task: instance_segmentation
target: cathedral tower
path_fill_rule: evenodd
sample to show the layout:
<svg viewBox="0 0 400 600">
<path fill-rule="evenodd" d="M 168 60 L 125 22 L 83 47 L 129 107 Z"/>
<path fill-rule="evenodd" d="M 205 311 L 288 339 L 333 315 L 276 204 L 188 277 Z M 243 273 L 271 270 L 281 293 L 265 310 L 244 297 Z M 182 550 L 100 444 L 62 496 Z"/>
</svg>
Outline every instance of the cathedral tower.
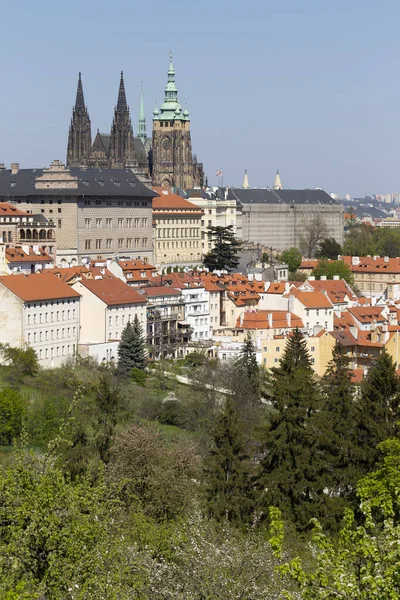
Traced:
<svg viewBox="0 0 400 600">
<path fill-rule="evenodd" d="M 110 168 L 122 168 L 136 164 L 136 160 L 134 148 L 134 141 L 133 132 L 129 110 L 126 99 L 124 83 L 123 72 L 121 72 L 121 76 L 119 90 L 117 105 L 114 112 L 114 117 L 111 129 L 110 140 Z"/>
<path fill-rule="evenodd" d="M 66 166 L 86 166 L 92 143 L 91 140 L 91 124 L 87 108 L 85 104 L 82 84 L 81 73 L 79 73 L 76 100 L 69 130 Z"/>
<path fill-rule="evenodd" d="M 190 120 L 187 108 L 183 110 L 178 101 L 178 94 L 175 82 L 175 72 L 173 67 L 171 54 L 164 100 L 159 110 L 156 105 L 153 114 L 153 125 L 152 154 L 153 168 L 152 173 L 153 185 L 157 186 L 189 188 L 200 184 L 198 174 L 203 166 L 193 162 L 190 129 Z"/>
<path fill-rule="evenodd" d="M 144 107 L 143 85 L 143 81 L 141 85 L 140 109 L 138 123 L 137 136 L 142 142 L 144 146 L 147 140 L 146 121 Z"/>
</svg>

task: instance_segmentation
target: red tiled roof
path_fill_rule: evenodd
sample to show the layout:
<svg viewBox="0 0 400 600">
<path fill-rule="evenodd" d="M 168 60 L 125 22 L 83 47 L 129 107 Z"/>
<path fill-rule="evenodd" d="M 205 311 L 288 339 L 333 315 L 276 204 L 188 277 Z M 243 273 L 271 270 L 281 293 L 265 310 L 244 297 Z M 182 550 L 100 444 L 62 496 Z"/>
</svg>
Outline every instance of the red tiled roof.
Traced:
<svg viewBox="0 0 400 600">
<path fill-rule="evenodd" d="M 46 262 L 51 262 L 54 260 L 43 250 L 39 248 L 39 254 L 36 254 L 31 248 L 28 255 L 21 247 L 10 248 L 5 249 L 5 255 L 8 262 Z"/>
<path fill-rule="evenodd" d="M 142 291 L 145 296 L 153 297 L 158 296 L 174 296 L 181 295 L 181 290 L 167 286 L 153 286 L 149 287 L 142 288 Z"/>
<path fill-rule="evenodd" d="M 247 329 L 271 329 L 296 328 L 296 327 L 300 328 L 305 327 L 300 317 L 292 313 L 289 313 L 290 317 L 290 327 L 288 323 L 288 315 L 287 311 L 281 310 L 272 311 L 264 310 L 253 312 L 246 312 L 241 316 L 244 318 L 238 317 L 235 327 Z M 272 318 L 272 327 L 269 326 L 269 318 Z"/>
<path fill-rule="evenodd" d="M 164 209 L 181 209 L 193 211 L 203 214 L 205 212 L 194 204 L 188 201 L 176 194 L 171 193 L 164 189 L 156 187 L 152 189 L 161 195 L 152 199 L 152 204 L 153 210 Z"/>
<path fill-rule="evenodd" d="M 400 258 L 388 258 L 386 261 L 384 257 L 361 257 L 341 256 L 341 258 L 350 268 L 353 273 L 360 273 L 364 272 L 369 273 L 379 273 L 396 274 L 400 273 Z M 358 265 L 353 264 L 353 260 L 358 258 Z"/>
<path fill-rule="evenodd" d="M 13 293 L 24 301 L 41 301 L 75 297 L 79 297 L 81 295 L 57 277 L 40 277 L 34 273 L 27 275 L 12 275 L 0 277 L 0 282 Z"/>
<path fill-rule="evenodd" d="M 307 308 L 315 309 L 322 308 L 332 308 L 332 304 L 328 298 L 323 292 L 317 291 L 310 292 L 306 291 L 301 291 L 296 288 L 292 288 L 287 296 L 293 295 Z"/>
<path fill-rule="evenodd" d="M 5 202 L 0 202 L 0 216 L 19 216 L 32 217 L 33 215 L 27 212 L 21 210 L 17 208 L 13 205 Z"/>
<path fill-rule="evenodd" d="M 105 303 L 110 306 L 113 305 L 134 304 L 145 303 L 146 299 L 140 294 L 121 280 L 114 277 L 110 278 L 108 277 L 100 279 L 81 280 L 80 283 Z"/>
<path fill-rule="evenodd" d="M 359 322 L 364 323 L 370 323 L 373 321 L 384 322 L 388 319 L 383 315 L 382 316 L 383 307 L 361 306 L 363 307 L 349 307 L 348 312 L 356 318 Z"/>
<path fill-rule="evenodd" d="M 90 270 L 83 266 L 73 266 L 75 267 L 58 268 L 44 269 L 37 273 L 49 275 L 48 274 L 61 278 L 63 282 L 67 282 L 73 278 L 77 276 L 84 276 L 90 274 Z"/>
<path fill-rule="evenodd" d="M 285 282 L 282 282 L 278 283 L 271 283 L 266 291 L 266 293 L 271 294 L 283 294 L 285 291 Z"/>
</svg>

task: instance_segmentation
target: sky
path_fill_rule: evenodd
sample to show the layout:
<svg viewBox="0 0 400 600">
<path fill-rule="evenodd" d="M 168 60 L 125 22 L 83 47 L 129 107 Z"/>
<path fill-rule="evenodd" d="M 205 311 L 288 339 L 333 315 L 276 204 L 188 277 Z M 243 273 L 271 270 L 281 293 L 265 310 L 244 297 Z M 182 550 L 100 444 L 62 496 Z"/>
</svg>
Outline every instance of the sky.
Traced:
<svg viewBox="0 0 400 600">
<path fill-rule="evenodd" d="M 70 0 L 66 2 L 24 0 L 4 3 L 1 10 L 0 163 L 19 162 L 21 168 L 48 166 L 54 158 L 65 160 L 69 122 L 75 98 L 78 72 L 82 72 L 85 98 L 92 124 L 92 133 L 110 131 L 118 90 L 120 71 L 124 71 L 126 92 L 136 133 L 141 80 L 144 86 L 148 136 L 155 102 L 162 102 L 171 48 L 180 100 L 190 111 L 193 150 L 203 162 L 210 185 L 217 185 L 216 170 L 223 168 L 225 185 L 241 186 L 247 168 L 251 187 L 272 186 L 278 167 L 284 188 L 322 188 L 329 192 L 354 196 L 400 191 L 400 72 L 399 0 L 200 0 L 158 0 L 135 2 L 131 0 Z"/>
</svg>

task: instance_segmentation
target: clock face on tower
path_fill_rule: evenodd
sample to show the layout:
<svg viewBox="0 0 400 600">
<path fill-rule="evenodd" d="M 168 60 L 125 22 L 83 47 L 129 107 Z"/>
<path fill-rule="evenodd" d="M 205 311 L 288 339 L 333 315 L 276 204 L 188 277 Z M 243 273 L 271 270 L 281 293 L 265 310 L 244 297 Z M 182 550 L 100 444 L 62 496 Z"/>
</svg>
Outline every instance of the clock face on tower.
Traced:
<svg viewBox="0 0 400 600">
<path fill-rule="evenodd" d="M 171 142 L 170 142 L 169 138 L 164 138 L 162 145 L 165 150 L 169 150 L 171 146 Z"/>
</svg>

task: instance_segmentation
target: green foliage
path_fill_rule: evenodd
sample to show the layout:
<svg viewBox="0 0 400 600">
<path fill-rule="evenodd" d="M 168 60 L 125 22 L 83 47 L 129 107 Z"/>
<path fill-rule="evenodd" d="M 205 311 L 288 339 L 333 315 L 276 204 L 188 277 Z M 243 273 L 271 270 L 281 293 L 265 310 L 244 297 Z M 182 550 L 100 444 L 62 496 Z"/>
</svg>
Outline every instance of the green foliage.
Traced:
<svg viewBox="0 0 400 600">
<path fill-rule="evenodd" d="M 364 256 L 371 255 L 386 256 L 394 258 L 400 255 L 400 232 L 395 228 L 378 227 L 374 228 L 366 224 L 355 224 L 350 227 L 346 239 L 343 250 L 343 253 L 354 256 Z"/>
<path fill-rule="evenodd" d="M 122 406 L 123 400 L 119 384 L 112 372 L 106 371 L 101 375 L 99 383 L 95 391 L 95 406 L 97 415 L 96 432 L 95 431 L 96 446 L 99 453 L 100 460 L 104 462 L 108 462 L 110 454 L 110 448 L 114 432 Z"/>
<path fill-rule="evenodd" d="M 203 260 L 203 265 L 211 271 L 218 270 L 225 270 L 230 271 L 236 268 L 239 263 L 238 253 L 241 247 L 241 243 L 237 240 L 233 231 L 233 226 L 221 227 L 223 226 L 210 226 L 208 229 L 208 239 L 214 245 L 211 251 L 204 255 Z"/>
<path fill-rule="evenodd" d="M 29 347 L 24 349 L 13 347 L 8 344 L 0 344 L 0 351 L 4 361 L 9 365 L 8 378 L 13 387 L 17 387 L 22 383 L 22 379 L 27 376 L 36 376 L 39 370 L 39 366 L 37 356 L 33 348 Z"/>
<path fill-rule="evenodd" d="M 302 261 L 302 255 L 300 251 L 296 248 L 293 247 L 283 251 L 279 256 L 279 260 L 287 264 L 289 268 L 289 272 L 294 274 L 300 266 Z"/>
<path fill-rule="evenodd" d="M 255 345 L 250 335 L 248 335 L 241 350 L 239 358 L 236 362 L 236 366 L 246 379 L 246 382 L 250 388 L 255 399 L 259 399 L 260 391 L 260 369 L 257 361 Z"/>
<path fill-rule="evenodd" d="M 352 272 L 349 266 L 341 260 L 327 261 L 329 260 L 321 260 L 312 272 L 312 275 L 318 278 L 325 275 L 328 279 L 332 279 L 336 274 L 340 279 L 344 279 L 348 283 L 353 286 L 354 282 L 354 277 Z"/>
<path fill-rule="evenodd" d="M 377 446 L 386 439 L 394 434 L 399 412 L 400 392 L 399 379 L 396 373 L 396 366 L 390 355 L 384 350 L 370 368 L 367 375 L 362 384 L 359 405 L 359 412 L 357 420 L 358 436 L 358 445 L 360 449 L 360 462 L 363 466 L 363 474 L 368 472 L 375 466 L 378 456 Z"/>
<path fill-rule="evenodd" d="M 144 369 L 146 365 L 146 358 L 145 341 L 142 328 L 136 314 L 133 323 L 128 322 L 122 333 L 120 342 L 118 348 L 118 374 L 122 377 L 129 377 L 133 368 Z"/>
<path fill-rule="evenodd" d="M 329 259 L 333 260 L 337 260 L 339 255 L 342 253 L 342 249 L 340 245 L 336 240 L 336 239 L 332 237 L 328 237 L 321 240 L 319 244 L 318 248 L 315 254 L 316 258 Z"/>
<path fill-rule="evenodd" d="M 147 376 L 145 371 L 144 370 L 137 367 L 135 367 L 131 370 L 130 375 L 130 377 L 132 381 L 133 382 L 137 385 L 144 387 L 145 385 Z"/>
<path fill-rule="evenodd" d="M 253 469 L 246 451 L 246 442 L 243 424 L 240 420 L 234 400 L 228 397 L 223 408 L 217 418 L 213 432 L 213 444 L 206 465 L 206 486 L 207 502 L 210 515 L 219 521 L 226 520 L 236 524 L 241 524 L 250 521 L 254 510 L 254 492 L 251 482 Z"/>
<path fill-rule="evenodd" d="M 304 338 L 300 330 L 296 329 L 286 343 L 286 347 L 278 368 L 272 368 L 271 399 L 275 412 L 272 414 L 266 436 L 260 487 L 264 490 L 263 507 L 276 506 L 282 509 L 285 517 L 294 521 L 299 529 L 305 529 L 316 510 L 325 511 L 324 491 L 325 485 L 323 457 L 319 451 L 321 438 L 326 432 L 322 430 L 318 412 L 321 407 L 321 397 Z"/>
<path fill-rule="evenodd" d="M 24 418 L 26 414 L 26 405 L 21 395 L 18 391 L 8 388 L 6 388 L 0 391 L 0 445 L 11 445 L 14 439 L 20 436 Z"/>
</svg>

